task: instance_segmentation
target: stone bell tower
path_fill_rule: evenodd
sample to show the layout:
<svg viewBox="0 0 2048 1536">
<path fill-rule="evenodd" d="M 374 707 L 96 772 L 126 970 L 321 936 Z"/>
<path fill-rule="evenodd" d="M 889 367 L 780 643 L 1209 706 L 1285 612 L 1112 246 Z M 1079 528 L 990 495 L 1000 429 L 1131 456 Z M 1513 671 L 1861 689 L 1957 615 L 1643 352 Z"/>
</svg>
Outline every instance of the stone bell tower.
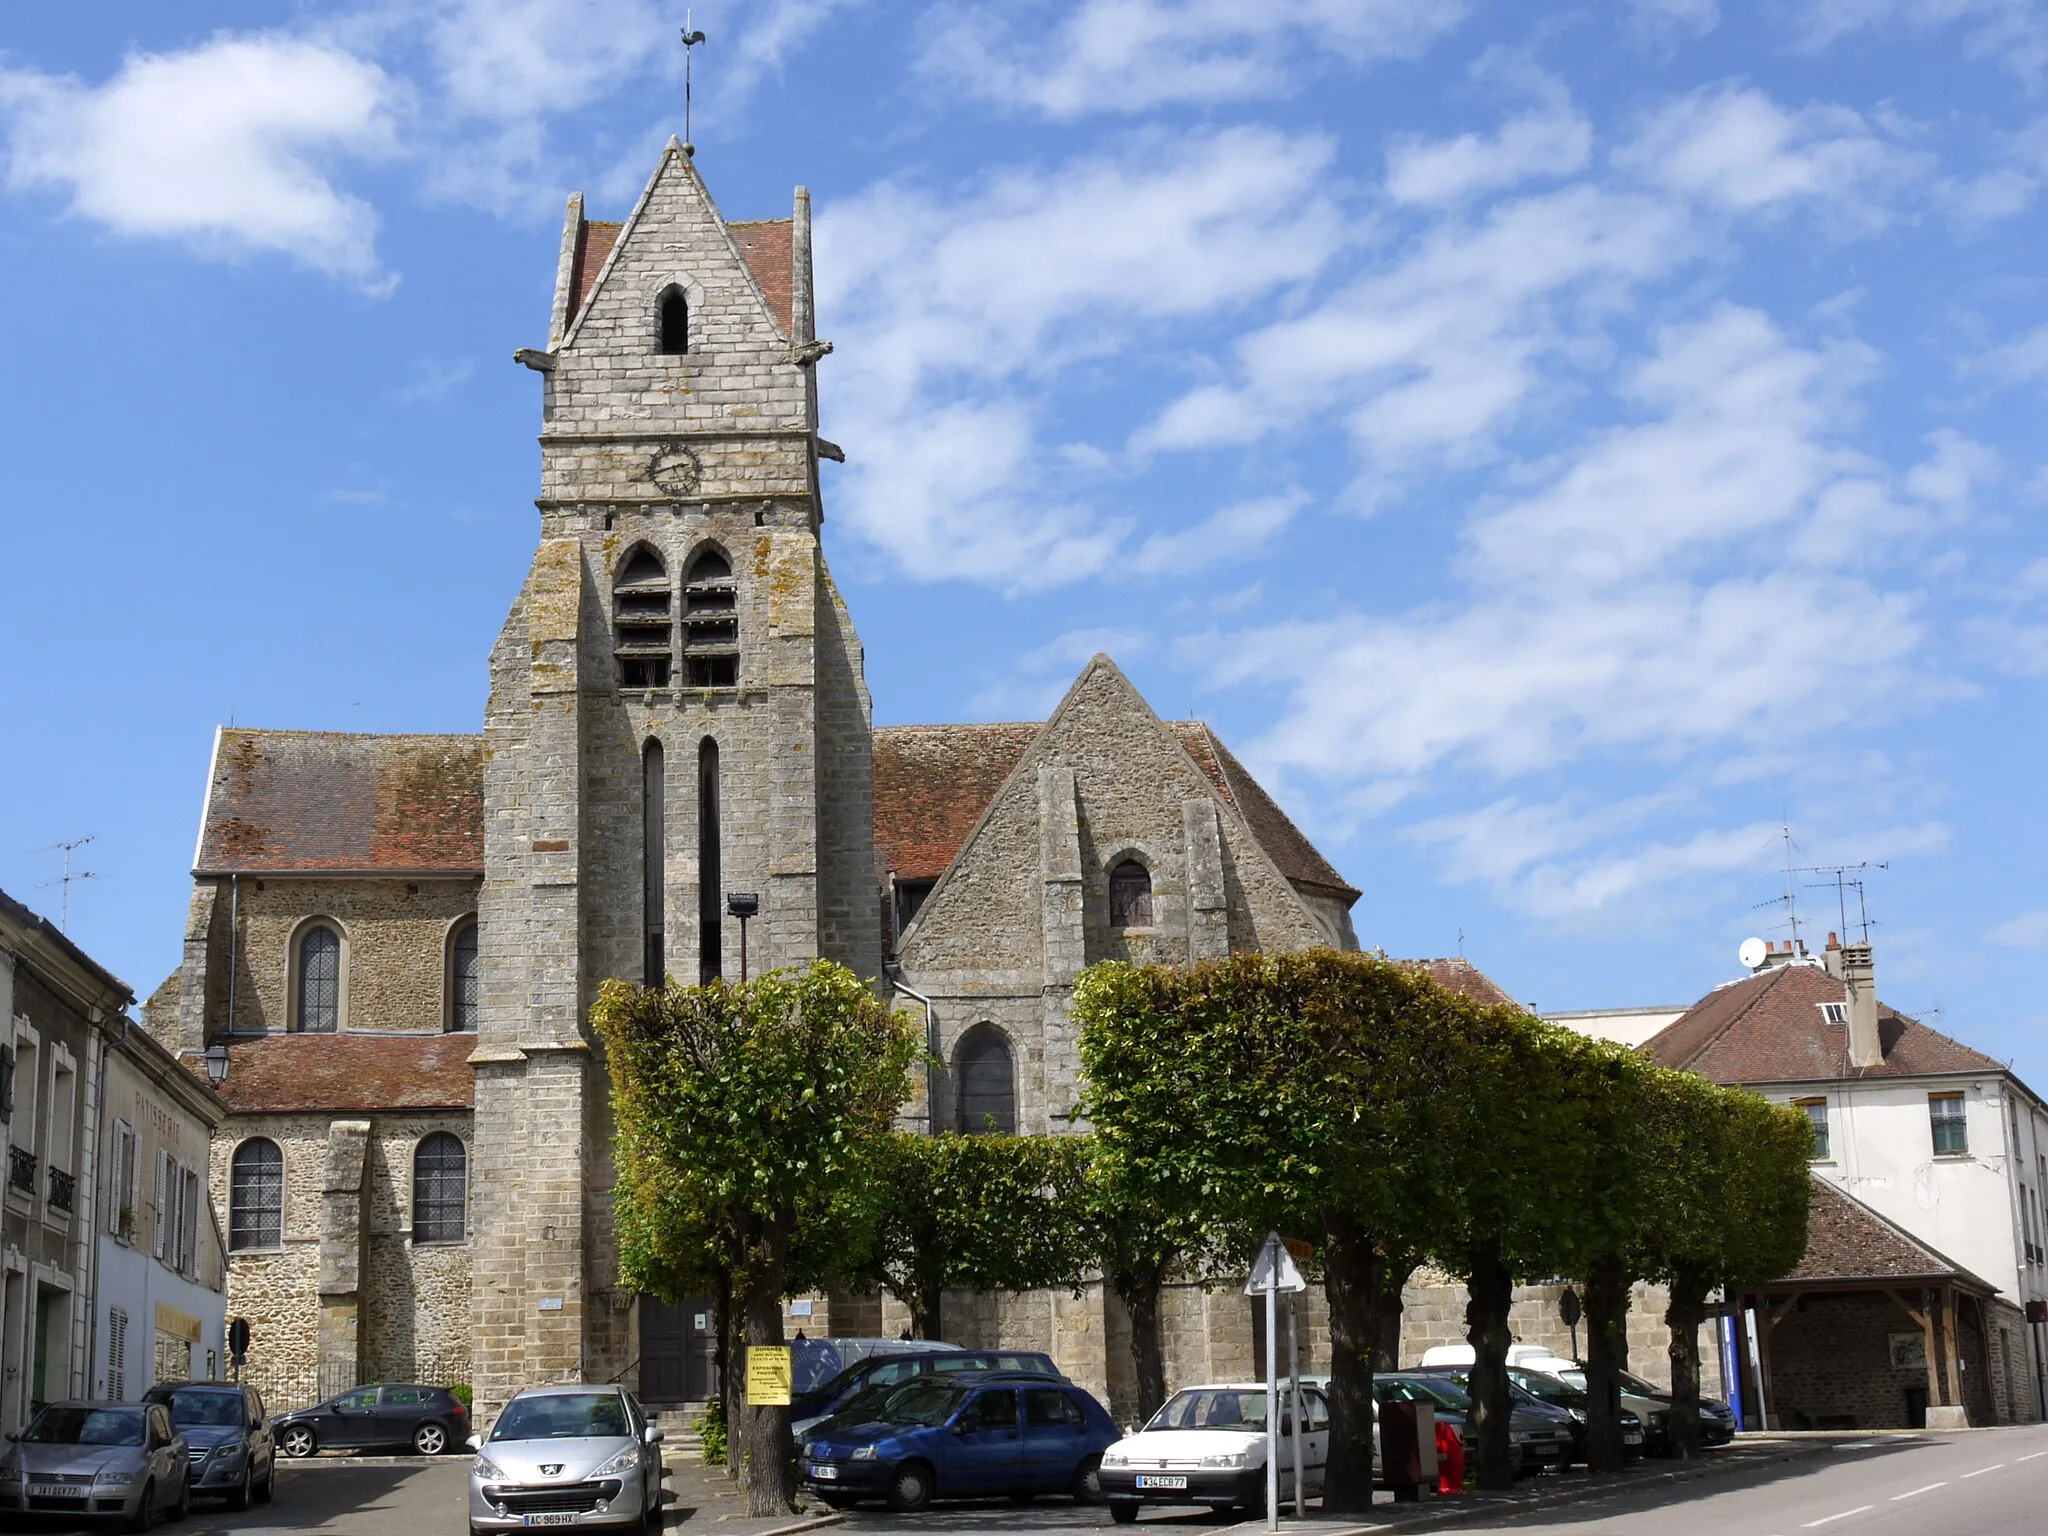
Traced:
<svg viewBox="0 0 2048 1536">
<path fill-rule="evenodd" d="M 759 896 L 746 941 L 751 972 L 826 956 L 872 976 L 881 954 L 872 833 L 871 714 L 859 642 L 821 554 L 818 458 L 816 364 L 831 348 L 814 340 L 808 194 L 799 187 L 790 220 L 727 224 L 686 150 L 672 138 L 630 217 L 619 226 L 585 219 L 580 194 L 568 202 L 548 348 L 517 355 L 543 382 L 539 550 L 493 652 L 485 737 L 485 878 L 479 910 L 481 975 L 473 1185 L 475 1390 L 486 1414 L 527 1382 L 613 1378 L 635 1362 L 634 1313 L 616 1278 L 608 1080 L 586 1016 L 603 979 L 739 977 L 742 938 L 726 897 Z"/>
</svg>

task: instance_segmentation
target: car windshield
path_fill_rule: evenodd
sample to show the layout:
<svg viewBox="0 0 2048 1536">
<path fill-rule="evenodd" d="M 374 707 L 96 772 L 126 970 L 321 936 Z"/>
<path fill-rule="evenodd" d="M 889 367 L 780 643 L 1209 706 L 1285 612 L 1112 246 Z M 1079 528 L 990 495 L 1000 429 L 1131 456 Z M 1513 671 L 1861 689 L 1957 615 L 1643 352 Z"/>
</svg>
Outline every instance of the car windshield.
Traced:
<svg viewBox="0 0 2048 1536">
<path fill-rule="evenodd" d="M 1617 1379 L 1620 1390 L 1631 1395 L 1665 1399 L 1668 1395 L 1665 1391 L 1626 1371 L 1617 1371 Z M 1560 1378 L 1569 1385 L 1583 1392 L 1586 1386 L 1586 1373 L 1581 1369 L 1573 1369 L 1559 1374 Z"/>
<path fill-rule="evenodd" d="M 893 1425 L 934 1426 L 947 1422 L 967 1396 L 967 1390 L 957 1383 L 921 1378 L 908 1382 L 869 1390 L 857 1395 L 846 1411 L 836 1416 L 842 1422 L 869 1422 Z M 857 1417 L 852 1411 L 854 1404 L 860 1405 Z"/>
<path fill-rule="evenodd" d="M 145 1413 L 141 1408 L 93 1408 L 55 1406 L 43 1409 L 35 1418 L 22 1438 L 28 1443 L 45 1444 L 111 1446 L 140 1446 L 144 1443 Z"/>
<path fill-rule="evenodd" d="M 196 1389 L 186 1389 L 150 1397 L 151 1401 L 168 1402 L 174 1425 L 181 1428 L 196 1427 L 238 1428 L 242 1420 L 240 1394 Z"/>
<path fill-rule="evenodd" d="M 1180 1391 L 1164 1405 L 1145 1426 L 1147 1431 L 1222 1428 L 1264 1431 L 1266 1421 L 1266 1394 L 1262 1391 L 1210 1388 L 1193 1388 Z"/>
<path fill-rule="evenodd" d="M 629 1435 L 625 1406 L 618 1393 L 560 1393 L 517 1398 L 508 1404 L 491 1431 L 491 1441 L 513 1441 L 582 1438 L 617 1438 Z"/>
<path fill-rule="evenodd" d="M 1415 1387 L 1439 1405 L 1461 1414 L 1469 1412 L 1471 1405 L 1470 1397 L 1464 1386 L 1455 1378 L 1404 1378 L 1404 1384 Z"/>
<path fill-rule="evenodd" d="M 1519 1369 L 1509 1369 L 1510 1381 L 1532 1396 L 1546 1402 L 1562 1407 L 1585 1407 L 1586 1394 L 1557 1378 Z"/>
</svg>

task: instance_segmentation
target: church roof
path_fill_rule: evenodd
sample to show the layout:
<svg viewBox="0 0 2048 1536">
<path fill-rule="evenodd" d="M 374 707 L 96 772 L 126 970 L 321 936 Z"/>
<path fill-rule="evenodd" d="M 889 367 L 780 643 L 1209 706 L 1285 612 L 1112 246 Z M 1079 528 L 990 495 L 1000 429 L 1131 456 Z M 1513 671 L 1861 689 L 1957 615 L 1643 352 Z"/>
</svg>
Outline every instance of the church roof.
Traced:
<svg viewBox="0 0 2048 1536">
<path fill-rule="evenodd" d="M 472 1032 L 428 1035 L 293 1033 L 233 1040 L 230 1069 L 218 1092 L 232 1113 L 381 1112 L 472 1107 L 474 1100 L 474 1069 L 468 1061 L 478 1039 Z"/>
<path fill-rule="evenodd" d="M 1349 885 L 1203 721 L 1166 722 L 1169 728 L 1230 805 L 1237 810 L 1283 875 L 1295 885 L 1316 887 L 1349 901 L 1357 898 L 1361 892 Z"/>
<path fill-rule="evenodd" d="M 1783 1281 L 1801 1284 L 1872 1280 L 1950 1280 L 1990 1293 L 1996 1289 L 1818 1174 L 1811 1174 L 1807 1249 L 1798 1267 Z"/>
<path fill-rule="evenodd" d="M 1827 1023 L 1821 1004 L 1846 1002 L 1846 986 L 1818 965 L 1779 965 L 1712 992 L 1644 1044 L 1643 1049 L 1661 1066 L 1686 1070 L 1729 1084 L 1805 1082 L 1866 1077 L 1897 1077 L 2005 1071 L 2001 1063 L 1880 1003 L 1879 1033 L 1884 1059 L 1875 1067 L 1857 1068 L 1850 1064 L 1846 1025 Z"/>
<path fill-rule="evenodd" d="M 726 227 L 786 336 L 793 333 L 793 221 L 783 219 L 730 223 Z M 569 281 L 569 300 L 566 318 L 571 324 L 576 319 L 625 226 L 623 221 L 585 220 L 578 225 Z"/>
<path fill-rule="evenodd" d="M 195 873 L 383 873 L 480 874 L 483 868 L 481 736 L 472 735 L 380 735 L 224 728 L 218 733 L 195 864 Z"/>
</svg>

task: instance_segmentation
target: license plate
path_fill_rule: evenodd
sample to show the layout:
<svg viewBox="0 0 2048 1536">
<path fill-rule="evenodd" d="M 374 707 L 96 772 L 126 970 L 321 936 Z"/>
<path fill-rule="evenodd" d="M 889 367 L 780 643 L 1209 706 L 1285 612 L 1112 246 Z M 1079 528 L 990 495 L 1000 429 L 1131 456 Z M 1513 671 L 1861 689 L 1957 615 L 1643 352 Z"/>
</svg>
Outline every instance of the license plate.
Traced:
<svg viewBox="0 0 2048 1536">
<path fill-rule="evenodd" d="M 30 1483 L 27 1489 L 29 1497 L 54 1497 L 59 1498 L 84 1496 L 88 1491 L 86 1487 L 68 1484 L 36 1484 Z"/>
<path fill-rule="evenodd" d="M 568 1526 L 574 1525 L 578 1517 L 574 1512 L 544 1512 L 524 1515 L 524 1524 L 528 1527 Z"/>
<path fill-rule="evenodd" d="M 1186 1475 L 1141 1474 L 1135 1478 L 1136 1486 L 1141 1489 L 1185 1490 L 1189 1484 Z"/>
<path fill-rule="evenodd" d="M 1642 1442 L 1643 1436 L 1639 1433 L 1628 1433 L 1623 1436 L 1623 1442 L 1627 1445 L 1636 1445 Z"/>
<path fill-rule="evenodd" d="M 840 1473 L 840 1469 L 834 1465 L 813 1463 L 809 1467 L 809 1475 L 815 1480 L 825 1481 L 838 1480 Z"/>
</svg>

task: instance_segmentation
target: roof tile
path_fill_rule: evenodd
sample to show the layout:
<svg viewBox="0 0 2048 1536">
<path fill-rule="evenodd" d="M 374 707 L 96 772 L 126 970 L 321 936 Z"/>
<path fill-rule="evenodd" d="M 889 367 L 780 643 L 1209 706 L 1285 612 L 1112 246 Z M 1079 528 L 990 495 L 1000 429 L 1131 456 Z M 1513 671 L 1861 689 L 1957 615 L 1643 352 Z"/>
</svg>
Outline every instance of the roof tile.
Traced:
<svg viewBox="0 0 2048 1536">
<path fill-rule="evenodd" d="M 782 329 L 785 337 L 793 337 L 793 225 L 790 219 L 729 223 L 727 227 Z"/>
<path fill-rule="evenodd" d="M 475 1034 L 411 1035 L 351 1034 L 282 1034 L 236 1040 L 232 1043 L 229 1073 L 219 1092 L 232 1113 L 379 1112 L 473 1107 L 474 1070 L 467 1061 L 476 1044 Z"/>
<path fill-rule="evenodd" d="M 1977 1277 L 1819 1175 L 1811 1175 L 1807 1249 L 1799 1266 L 1785 1279 L 1793 1281 L 1953 1278 L 1985 1284 Z"/>
</svg>

